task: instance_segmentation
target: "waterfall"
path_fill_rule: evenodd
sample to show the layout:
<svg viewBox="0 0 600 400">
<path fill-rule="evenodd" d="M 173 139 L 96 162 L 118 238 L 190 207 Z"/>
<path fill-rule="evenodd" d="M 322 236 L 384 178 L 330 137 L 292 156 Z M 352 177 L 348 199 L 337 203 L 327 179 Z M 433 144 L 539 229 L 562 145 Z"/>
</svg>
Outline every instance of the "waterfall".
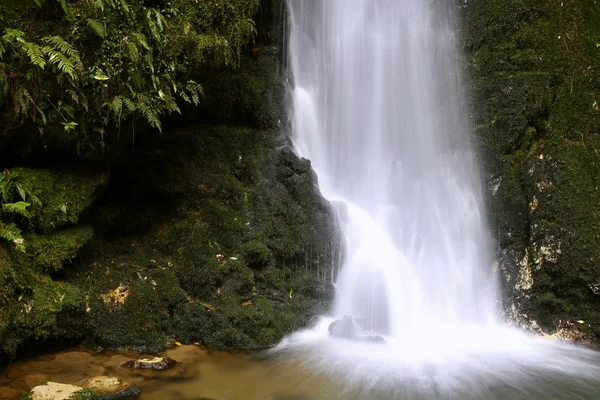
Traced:
<svg viewBox="0 0 600 400">
<path fill-rule="evenodd" d="M 351 315 L 364 330 L 402 338 L 420 325 L 486 324 L 496 318 L 496 293 L 475 158 L 466 134 L 467 129 L 460 112 L 459 82 L 455 36 L 449 9 L 422 0 L 289 0 L 291 18 L 290 55 L 294 78 L 293 107 L 293 142 L 300 154 L 311 160 L 318 175 L 322 193 L 336 204 L 345 243 L 344 260 L 337 283 L 338 291 L 333 312 L 335 317 Z"/>
<path fill-rule="evenodd" d="M 335 205 L 344 242 L 342 261 L 336 282 L 336 300 L 330 316 L 323 316 L 315 326 L 291 335 L 272 351 L 285 353 L 285 359 L 343 383 L 342 394 L 323 394 L 322 398 L 492 399 L 535 398 L 586 399 L 600 387 L 600 358 L 596 353 L 535 337 L 503 325 L 496 317 L 500 307 L 476 156 L 469 142 L 469 130 L 462 101 L 456 34 L 450 1 L 396 0 L 287 0 L 290 17 L 289 57 L 294 79 L 292 139 L 299 154 L 311 160 L 323 195 Z M 364 337 L 342 338 L 329 335 L 330 323 L 347 315 L 352 317 L 352 330 L 358 330 Z M 377 334 L 376 343 L 365 339 Z"/>
</svg>

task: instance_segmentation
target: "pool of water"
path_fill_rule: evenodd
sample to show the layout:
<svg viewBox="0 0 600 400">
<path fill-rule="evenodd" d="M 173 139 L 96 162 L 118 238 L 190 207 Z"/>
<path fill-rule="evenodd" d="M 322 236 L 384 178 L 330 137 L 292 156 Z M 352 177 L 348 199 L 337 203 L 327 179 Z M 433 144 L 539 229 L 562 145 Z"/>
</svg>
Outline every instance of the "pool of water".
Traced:
<svg viewBox="0 0 600 400">
<path fill-rule="evenodd" d="M 360 344 L 339 340 L 304 337 L 296 341 L 290 340 L 273 350 L 251 353 L 210 351 L 197 346 L 179 346 L 161 353 L 179 362 L 174 368 L 164 371 L 148 371 L 132 370 L 122 367 L 125 362 L 145 355 L 137 352 L 96 352 L 80 349 L 72 349 L 18 361 L 0 370 L 0 400 L 18 399 L 27 390 L 48 380 L 64 383 L 81 384 L 90 377 L 101 375 L 118 375 L 136 383 L 141 391 L 140 400 L 247 400 L 394 399 L 420 400 L 447 399 L 545 399 L 600 399 L 600 353 L 594 351 L 532 338 L 509 349 L 505 346 L 487 347 L 485 352 L 472 345 L 472 351 L 438 354 L 445 341 L 442 334 L 436 343 L 432 341 L 430 355 L 418 358 L 405 346 Z"/>
</svg>

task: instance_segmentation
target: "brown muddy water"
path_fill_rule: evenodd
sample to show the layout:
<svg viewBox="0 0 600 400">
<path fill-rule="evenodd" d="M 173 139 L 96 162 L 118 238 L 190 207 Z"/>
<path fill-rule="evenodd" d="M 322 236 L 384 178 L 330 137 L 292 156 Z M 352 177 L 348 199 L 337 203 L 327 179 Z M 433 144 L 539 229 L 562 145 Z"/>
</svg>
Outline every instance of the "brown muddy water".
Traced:
<svg viewBox="0 0 600 400">
<path fill-rule="evenodd" d="M 126 362 L 150 355 L 131 351 L 117 352 L 96 352 L 80 349 L 72 349 L 21 360 L 0 369 L 0 400 L 16 400 L 33 387 L 48 381 L 79 385 L 94 376 L 119 376 L 136 384 L 141 391 L 140 400 L 437 400 L 445 399 L 458 400 L 600 400 L 600 353 L 563 344 L 528 338 L 512 348 L 501 347 L 498 351 L 482 350 L 426 359 L 411 359 L 409 349 L 397 350 L 391 345 L 361 345 L 339 340 L 302 341 L 300 345 L 290 343 L 282 348 L 257 353 L 212 351 L 196 346 L 179 346 L 157 354 L 171 358 L 179 362 L 172 368 L 164 371 L 134 370 L 121 366 Z M 441 352 L 432 342 L 433 355 Z"/>
<path fill-rule="evenodd" d="M 137 370 L 121 367 L 125 362 L 149 355 L 135 352 L 96 352 L 80 349 L 74 349 L 18 361 L 0 370 L 0 400 L 16 400 L 33 387 L 48 381 L 80 385 L 91 377 L 102 375 L 113 376 L 120 376 L 135 383 L 141 391 L 140 400 L 168 400 L 172 399 L 191 400 L 234 400 L 241 399 L 289 400 L 320 399 L 332 389 L 331 382 L 321 386 L 314 376 L 309 386 L 304 379 L 297 379 L 305 373 L 289 364 L 282 368 L 275 368 L 270 363 L 257 360 L 248 353 L 233 353 L 209 351 L 197 346 L 181 346 L 163 352 L 158 355 L 170 357 L 179 363 L 173 368 L 165 371 Z"/>
</svg>

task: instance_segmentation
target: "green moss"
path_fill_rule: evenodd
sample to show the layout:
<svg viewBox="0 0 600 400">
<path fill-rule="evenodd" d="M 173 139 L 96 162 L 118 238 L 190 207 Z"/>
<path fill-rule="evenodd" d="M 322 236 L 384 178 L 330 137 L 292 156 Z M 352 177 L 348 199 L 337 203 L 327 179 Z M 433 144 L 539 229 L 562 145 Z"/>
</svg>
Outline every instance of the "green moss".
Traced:
<svg viewBox="0 0 600 400">
<path fill-rule="evenodd" d="M 243 250 L 244 257 L 252 268 L 260 268 L 267 265 L 273 261 L 273 253 L 271 249 L 264 243 L 260 241 L 255 239 L 251 239 L 244 245 Z"/>
<path fill-rule="evenodd" d="M 95 391 L 88 389 L 83 389 L 83 390 L 76 392 L 71 398 L 71 399 L 76 400 L 100 400 L 101 398 L 97 395 Z"/>
<path fill-rule="evenodd" d="M 64 261 L 71 261 L 78 253 L 82 246 L 92 238 L 93 234 L 93 229 L 89 226 L 85 225 L 78 227 L 50 233 L 45 235 L 33 234 L 29 234 L 24 237 L 27 248 L 26 255 L 30 261 L 30 265 L 34 266 L 40 270 L 51 271 L 57 271 L 63 268 Z"/>
<path fill-rule="evenodd" d="M 509 280 L 506 286 L 507 304 L 515 303 L 544 328 L 550 330 L 557 326 L 559 320 L 587 320 L 594 324 L 600 321 L 600 297 L 591 291 L 600 276 L 600 271 L 593 260 L 598 259 L 597 233 L 600 228 L 600 211 L 597 203 L 600 171 L 597 151 L 600 141 L 600 113 L 593 108 L 600 89 L 600 81 L 596 79 L 599 53 L 595 44 L 600 34 L 600 4 L 582 0 L 542 3 L 532 0 L 521 0 L 508 3 L 497 0 L 476 0 L 467 7 L 465 39 L 466 60 L 472 79 L 471 90 L 477 135 L 488 175 L 494 177 L 495 188 L 490 197 L 491 220 L 502 250 L 499 261 Z M 533 272 L 533 287 L 525 294 L 515 290 L 515 280 L 526 253 Z"/>
<path fill-rule="evenodd" d="M 178 281 L 164 259 L 150 260 L 151 256 L 121 256 L 116 260 L 109 259 L 112 249 L 103 247 L 90 253 L 96 255 L 98 251 L 104 254 L 95 261 L 78 270 L 72 280 L 85 291 L 88 310 L 86 321 L 90 334 L 86 338 L 86 342 L 89 346 L 99 348 L 130 348 L 148 351 L 159 351 L 171 340 L 171 313 L 179 304 L 188 302 L 187 294 L 180 288 Z"/>
<path fill-rule="evenodd" d="M 19 172 L 22 184 L 40 199 L 42 205 L 32 204 L 29 210 L 32 216 L 30 220 L 35 230 L 46 232 L 69 225 L 75 225 L 84 211 L 98 198 L 108 181 L 108 176 L 105 172 L 80 169 L 76 169 L 72 171 L 19 168 L 13 170 Z"/>
<path fill-rule="evenodd" d="M 253 58 L 247 57 L 242 60 L 241 68 L 236 71 L 206 71 L 196 78 L 203 83 L 205 95 L 201 102 L 199 112 L 209 120 L 231 124 L 242 124 L 264 129 L 271 129 L 279 127 L 283 114 L 285 91 L 277 58 L 273 57 L 265 57 Z M 270 49 L 257 49 L 262 52 Z"/>
<path fill-rule="evenodd" d="M 12 295 L 6 302 L 5 314 L 6 319 L 0 328 L 0 343 L 2 343 L 2 352 L 11 355 L 15 354 L 17 346 L 27 340 L 34 339 L 40 341 L 50 338 L 60 337 L 64 339 L 82 336 L 83 332 L 73 331 L 71 326 L 62 326 L 57 322 L 62 315 L 81 315 L 84 311 L 83 293 L 75 285 L 50 280 L 46 275 L 33 275 L 28 278 L 28 287 L 19 282 L 15 284 L 17 290 L 13 291 Z"/>
</svg>

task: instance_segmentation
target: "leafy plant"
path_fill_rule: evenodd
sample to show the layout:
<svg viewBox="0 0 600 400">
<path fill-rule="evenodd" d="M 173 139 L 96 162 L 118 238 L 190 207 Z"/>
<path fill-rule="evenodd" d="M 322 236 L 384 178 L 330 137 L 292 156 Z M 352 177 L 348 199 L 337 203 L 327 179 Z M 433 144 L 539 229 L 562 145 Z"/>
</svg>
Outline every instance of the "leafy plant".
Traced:
<svg viewBox="0 0 600 400">
<path fill-rule="evenodd" d="M 257 34 L 252 17 L 258 9 L 259 0 L 220 0 L 196 2 L 187 0 L 155 1 L 156 6 L 147 6 L 145 2 L 126 0 L 96 0 L 92 2 L 68 2 L 64 0 L 25 0 L 0 5 L 0 15 L 12 15 L 0 20 L 0 104 L 9 122 L 2 128 L 5 132 L 32 121 L 45 140 L 76 141 L 79 148 L 97 143 L 104 147 L 106 134 L 113 131 L 120 132 L 122 123 L 144 118 L 151 127 L 162 130 L 162 116 L 181 112 L 180 103 L 199 104 L 203 87 L 191 77 L 198 69 L 209 67 L 235 67 L 239 64 L 243 46 Z"/>
<path fill-rule="evenodd" d="M 22 233 L 15 222 L 15 215 L 20 216 L 26 219 L 30 219 L 31 215 L 27 209 L 30 205 L 29 201 L 41 206 L 41 201 L 27 188 L 18 180 L 19 176 L 18 172 L 11 172 L 5 169 L 0 176 L 0 237 L 13 243 L 18 251 L 25 252 L 25 242 L 22 236 Z"/>
</svg>

